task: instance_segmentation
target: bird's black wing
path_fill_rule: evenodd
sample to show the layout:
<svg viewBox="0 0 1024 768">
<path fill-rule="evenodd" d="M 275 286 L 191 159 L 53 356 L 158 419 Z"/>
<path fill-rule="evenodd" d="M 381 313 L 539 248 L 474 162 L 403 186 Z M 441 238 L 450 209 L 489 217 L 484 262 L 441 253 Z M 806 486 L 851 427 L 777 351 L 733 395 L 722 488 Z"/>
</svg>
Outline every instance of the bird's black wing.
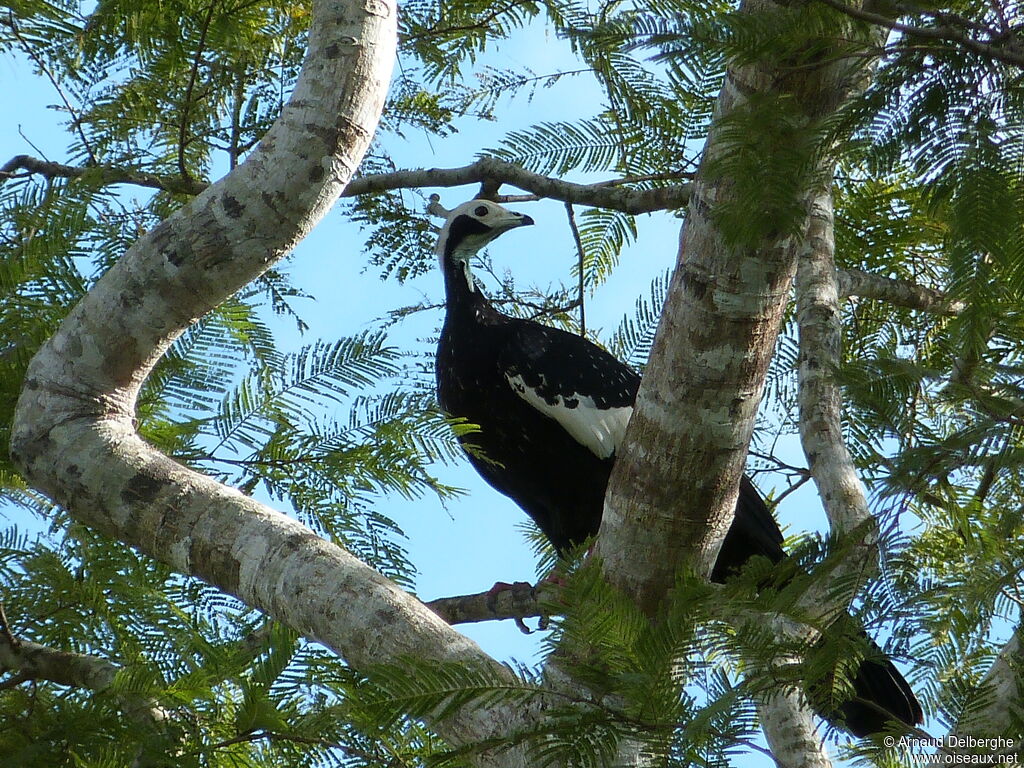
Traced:
<svg viewBox="0 0 1024 768">
<path fill-rule="evenodd" d="M 640 376 L 610 353 L 580 336 L 558 329 L 523 320 L 515 323 L 506 346 L 500 356 L 500 363 L 507 374 L 518 374 L 523 376 L 527 385 L 536 389 L 543 397 L 568 396 L 576 393 L 592 397 L 599 408 L 632 406 L 640 383 Z"/>
<path fill-rule="evenodd" d="M 741 519 L 747 527 L 753 529 L 752 534 L 758 542 L 760 553 L 777 562 L 785 555 L 781 545 L 785 539 L 765 500 L 749 478 L 745 474 L 741 479 L 737 507 L 737 519 Z"/>
<path fill-rule="evenodd" d="M 611 457 L 620 443 L 631 413 L 640 381 L 639 375 L 606 351 L 579 336 L 527 321 L 517 321 L 497 359 L 505 379 L 520 397 L 538 411 L 555 420 L 578 442 L 602 459 Z"/>
<path fill-rule="evenodd" d="M 640 381 L 639 375 L 606 351 L 578 336 L 523 320 L 517 324 L 498 360 L 504 375 L 520 396 L 538 410 L 555 419 L 578 441 L 602 458 L 613 456 L 624 433 Z M 718 580 L 742 566 L 750 556 L 761 554 L 776 563 L 785 556 L 782 546 L 783 536 L 765 501 L 749 479 L 744 475 L 740 485 L 735 518 L 724 543 L 712 577 Z"/>
</svg>

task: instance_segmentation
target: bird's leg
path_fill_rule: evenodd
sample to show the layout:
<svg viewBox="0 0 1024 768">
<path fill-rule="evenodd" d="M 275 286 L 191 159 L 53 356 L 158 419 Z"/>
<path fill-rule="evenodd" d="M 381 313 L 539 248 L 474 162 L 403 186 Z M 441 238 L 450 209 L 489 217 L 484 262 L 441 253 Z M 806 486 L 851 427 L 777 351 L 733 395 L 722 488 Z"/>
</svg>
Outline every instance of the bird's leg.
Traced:
<svg viewBox="0 0 1024 768">
<path fill-rule="evenodd" d="M 497 604 L 498 596 L 505 592 L 513 593 L 512 598 L 514 602 L 520 602 L 524 600 L 535 600 L 538 592 L 552 585 L 560 589 L 567 586 L 566 568 L 571 567 L 571 563 L 564 563 L 560 561 L 543 577 L 535 585 L 521 581 L 511 582 L 498 581 L 486 592 L 486 606 L 490 613 L 498 617 Z M 513 616 L 516 626 L 525 634 L 531 634 L 533 630 L 529 629 L 521 616 Z M 547 615 L 542 614 L 539 619 L 538 630 L 547 629 L 549 620 Z M 592 542 L 583 558 L 589 557 L 595 546 Z"/>
</svg>

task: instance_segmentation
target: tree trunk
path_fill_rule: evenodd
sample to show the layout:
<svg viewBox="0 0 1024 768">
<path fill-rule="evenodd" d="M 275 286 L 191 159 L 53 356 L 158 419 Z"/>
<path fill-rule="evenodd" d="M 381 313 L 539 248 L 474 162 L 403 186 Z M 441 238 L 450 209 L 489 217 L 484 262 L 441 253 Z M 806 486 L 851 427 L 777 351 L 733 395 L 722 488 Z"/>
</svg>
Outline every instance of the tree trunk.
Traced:
<svg viewBox="0 0 1024 768">
<path fill-rule="evenodd" d="M 730 68 L 716 107 L 715 120 L 691 194 L 675 271 L 633 415 L 610 481 L 598 548 L 610 579 L 637 597 L 642 607 L 653 615 L 680 569 L 689 566 L 709 574 L 733 515 L 738 486 L 772 354 L 792 284 L 813 201 L 830 186 L 834 159 L 816 141 L 821 125 L 865 79 L 863 58 L 839 58 L 830 62 L 765 60 Z M 806 145 L 805 157 L 785 159 L 763 156 L 767 167 L 786 167 L 799 178 L 787 181 L 779 195 L 791 194 L 803 213 L 790 220 L 767 221 L 758 231 L 727 231 L 720 213 L 744 203 L 744 187 L 753 181 L 736 173 L 729 158 L 753 151 L 737 133 L 737 124 L 765 104 L 785 109 L 796 128 L 773 137 L 780 156 L 793 152 L 786 139 Z M 785 12 L 785 3 L 749 0 L 741 8 L 752 15 Z M 810 35 L 805 43 L 811 51 L 823 41 Z"/>
<path fill-rule="evenodd" d="M 645 612 L 654 618 L 680 570 L 690 567 L 709 575 L 734 513 L 738 487 L 766 377 L 805 239 L 821 228 L 814 219 L 815 203 L 829 198 L 835 160 L 828 146 L 822 146 L 822 125 L 854 91 L 867 85 L 866 60 L 819 53 L 823 44 L 816 29 L 805 41 L 809 55 L 795 54 L 793 60 L 770 59 L 730 67 L 716 106 L 715 119 L 692 191 L 673 278 L 623 448 L 612 472 L 597 549 L 609 580 L 635 597 Z M 762 723 L 780 765 L 828 768 L 829 760 L 815 737 L 812 717 L 798 693 L 783 690 L 761 704 Z M 737 211 L 751 198 L 748 186 L 759 182 L 742 171 L 759 163 L 791 173 L 776 194 L 792 196 L 799 212 L 787 221 L 784 204 L 762 222 L 752 210 L 753 226 L 737 220 Z M 762 157 L 742 159 L 752 151 L 738 125 L 767 104 L 786 118 L 771 141 L 758 143 Z M 749 14 L 787 13 L 790 3 L 749 0 L 740 7 Z M 843 45 L 838 30 L 828 46 L 834 55 Z M 803 148 L 803 157 L 794 156 L 794 146 Z"/>
</svg>

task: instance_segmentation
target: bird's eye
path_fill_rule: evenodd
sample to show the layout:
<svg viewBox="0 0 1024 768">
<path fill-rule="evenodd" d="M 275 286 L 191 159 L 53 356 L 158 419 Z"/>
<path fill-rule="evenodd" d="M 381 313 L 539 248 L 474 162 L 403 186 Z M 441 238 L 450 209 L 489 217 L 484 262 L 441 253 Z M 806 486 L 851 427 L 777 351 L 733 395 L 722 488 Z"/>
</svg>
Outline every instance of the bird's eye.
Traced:
<svg viewBox="0 0 1024 768">
<path fill-rule="evenodd" d="M 489 211 L 486 206 L 481 205 L 474 209 L 474 215 L 478 217 L 483 217 L 487 215 Z"/>
</svg>

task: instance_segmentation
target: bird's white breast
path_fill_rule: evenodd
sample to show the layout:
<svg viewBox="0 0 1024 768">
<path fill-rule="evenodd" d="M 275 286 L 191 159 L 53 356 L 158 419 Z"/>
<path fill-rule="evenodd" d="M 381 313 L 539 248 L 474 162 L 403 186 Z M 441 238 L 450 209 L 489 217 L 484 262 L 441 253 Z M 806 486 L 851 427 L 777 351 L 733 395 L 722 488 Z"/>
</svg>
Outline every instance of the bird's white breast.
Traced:
<svg viewBox="0 0 1024 768">
<path fill-rule="evenodd" d="M 575 393 L 567 397 L 557 395 L 550 399 L 539 394 L 537 390 L 527 385 L 521 375 L 506 376 L 508 382 L 519 396 L 538 411 L 558 422 L 572 437 L 601 459 L 612 456 L 622 441 L 633 410 L 632 406 L 599 408 L 590 396 Z"/>
</svg>

